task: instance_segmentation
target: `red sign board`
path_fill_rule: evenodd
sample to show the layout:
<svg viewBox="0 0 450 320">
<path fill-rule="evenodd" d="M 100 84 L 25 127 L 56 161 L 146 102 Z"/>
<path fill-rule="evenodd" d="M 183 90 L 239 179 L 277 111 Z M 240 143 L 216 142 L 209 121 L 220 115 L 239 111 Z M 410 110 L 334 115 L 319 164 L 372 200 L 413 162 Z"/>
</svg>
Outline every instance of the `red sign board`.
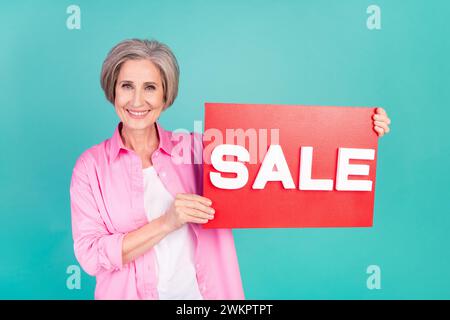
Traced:
<svg viewBox="0 0 450 320">
<path fill-rule="evenodd" d="M 358 107 L 334 107 L 205 103 L 204 161 L 204 195 L 212 200 L 216 217 L 202 227 L 209 228 L 285 228 L 308 227 L 372 227 L 376 169 L 377 134 L 373 129 L 372 117 L 376 108 Z"/>
</svg>

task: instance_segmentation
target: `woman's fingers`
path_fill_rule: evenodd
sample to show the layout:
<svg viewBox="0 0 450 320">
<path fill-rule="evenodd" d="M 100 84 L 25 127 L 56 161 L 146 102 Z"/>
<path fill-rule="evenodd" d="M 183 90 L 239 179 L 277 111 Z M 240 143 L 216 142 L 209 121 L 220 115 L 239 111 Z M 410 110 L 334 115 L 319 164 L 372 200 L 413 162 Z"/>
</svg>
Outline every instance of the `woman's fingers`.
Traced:
<svg viewBox="0 0 450 320">
<path fill-rule="evenodd" d="M 386 112 L 384 109 L 379 107 L 380 108 L 376 108 L 376 112 L 372 117 L 374 121 L 374 129 L 378 134 L 378 136 L 382 136 L 390 131 L 389 124 L 390 126 L 391 121 Z"/>
<path fill-rule="evenodd" d="M 387 115 L 386 111 L 382 108 L 381 107 L 377 107 L 379 108 L 376 108 L 376 113 L 378 114 L 382 114 Z"/>
<path fill-rule="evenodd" d="M 213 214 L 209 214 L 202 212 L 202 211 L 190 208 L 184 208 L 183 212 L 188 216 L 189 221 L 201 219 L 206 219 L 206 221 L 211 220 L 215 217 L 214 216 Z"/>
<path fill-rule="evenodd" d="M 212 203 L 213 202 L 209 199 L 205 197 L 199 195 L 193 194 L 186 194 L 181 193 L 177 194 L 177 196 L 178 199 L 189 200 L 195 200 L 200 202 L 205 205 L 210 206 Z"/>
<path fill-rule="evenodd" d="M 389 125 L 391 122 L 391 121 L 387 116 L 387 115 L 378 114 L 374 114 L 372 117 L 373 119 L 377 121 L 381 121 L 385 122 Z"/>
<path fill-rule="evenodd" d="M 177 194 L 171 211 L 173 215 L 180 224 L 180 226 L 186 223 L 196 223 L 203 224 L 214 218 L 215 210 L 211 207 L 212 201 L 208 198 L 193 194 L 181 193 Z"/>
<path fill-rule="evenodd" d="M 378 108 L 377 107 L 376 112 L 372 117 L 374 120 L 383 121 L 387 123 L 388 125 L 391 124 L 391 118 L 390 120 L 386 112 L 383 108 Z"/>
<path fill-rule="evenodd" d="M 374 121 L 375 126 L 377 127 L 381 127 L 384 131 L 386 133 L 388 133 L 390 129 L 389 128 L 386 122 L 378 121 Z"/>
<path fill-rule="evenodd" d="M 384 135 L 384 129 L 382 127 L 376 126 L 375 125 L 374 129 L 378 134 L 379 138 L 380 137 Z"/>
<path fill-rule="evenodd" d="M 214 214 L 215 212 L 215 210 L 211 207 L 205 205 L 195 200 L 178 200 L 177 206 L 182 206 L 188 208 L 196 209 L 204 212 L 210 214 Z"/>
<path fill-rule="evenodd" d="M 197 218 L 193 218 L 188 222 L 200 224 L 204 224 L 208 222 L 210 220 L 206 219 Z"/>
</svg>

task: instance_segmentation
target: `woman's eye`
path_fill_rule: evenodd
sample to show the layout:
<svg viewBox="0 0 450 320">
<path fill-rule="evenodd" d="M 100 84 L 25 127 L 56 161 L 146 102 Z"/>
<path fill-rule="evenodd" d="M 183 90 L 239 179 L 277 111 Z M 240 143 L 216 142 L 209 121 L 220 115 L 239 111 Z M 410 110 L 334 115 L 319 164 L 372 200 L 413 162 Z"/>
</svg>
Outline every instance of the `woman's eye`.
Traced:
<svg viewBox="0 0 450 320">
<path fill-rule="evenodd" d="M 153 86 L 149 86 L 145 88 L 148 90 L 153 90 L 156 88 Z"/>
<path fill-rule="evenodd" d="M 124 84 L 123 83 L 122 88 L 125 88 L 128 89 L 133 87 L 129 84 Z"/>
</svg>

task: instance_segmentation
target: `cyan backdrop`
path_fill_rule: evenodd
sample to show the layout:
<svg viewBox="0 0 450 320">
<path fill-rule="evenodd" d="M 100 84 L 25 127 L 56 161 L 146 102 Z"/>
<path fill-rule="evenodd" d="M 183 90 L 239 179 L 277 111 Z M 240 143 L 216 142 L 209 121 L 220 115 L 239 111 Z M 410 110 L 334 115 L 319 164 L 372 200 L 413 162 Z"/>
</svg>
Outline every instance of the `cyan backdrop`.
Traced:
<svg viewBox="0 0 450 320">
<path fill-rule="evenodd" d="M 361 229 L 303 229 L 233 230 L 246 297 L 250 299 L 339 299 L 450 298 L 450 231 L 449 178 L 450 54 L 449 1 L 388 1 L 384 0 L 306 1 L 4 1 L 0 3 L 0 99 L 2 103 L 0 177 L 0 299 L 93 299 L 95 279 L 82 272 L 80 289 L 69 289 L 66 284 L 68 267 L 78 264 L 73 253 L 70 218 L 69 185 L 74 161 L 84 150 L 111 136 L 117 122 L 113 108 L 105 99 L 99 84 L 99 75 L 102 62 L 111 47 L 125 38 L 155 38 L 168 44 L 176 54 L 181 68 L 180 91 L 176 102 L 160 119 L 167 129 L 185 128 L 193 131 L 193 121 L 203 119 L 204 101 L 223 102 L 359 106 L 384 106 L 392 119 L 392 132 L 380 140 L 375 207 L 374 227 Z M 368 6 L 373 4 L 381 8 L 381 30 L 369 30 L 366 25 Z M 68 30 L 66 8 L 73 4 L 81 8 L 81 29 Z M 381 289 L 368 290 L 366 268 L 375 264 L 381 268 Z"/>
</svg>

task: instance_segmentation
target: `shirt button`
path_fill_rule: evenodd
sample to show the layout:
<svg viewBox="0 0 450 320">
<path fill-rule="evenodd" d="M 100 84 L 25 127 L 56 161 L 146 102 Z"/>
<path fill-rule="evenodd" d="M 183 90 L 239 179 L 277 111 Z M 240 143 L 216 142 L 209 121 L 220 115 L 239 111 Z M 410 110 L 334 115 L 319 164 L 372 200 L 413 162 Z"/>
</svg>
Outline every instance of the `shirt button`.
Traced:
<svg viewBox="0 0 450 320">
<path fill-rule="evenodd" d="M 154 154 L 155 158 L 156 157 L 159 155 L 159 151 L 155 151 Z"/>
<path fill-rule="evenodd" d="M 166 174 L 163 170 L 160 174 L 161 177 L 165 177 L 166 175 Z"/>
</svg>

